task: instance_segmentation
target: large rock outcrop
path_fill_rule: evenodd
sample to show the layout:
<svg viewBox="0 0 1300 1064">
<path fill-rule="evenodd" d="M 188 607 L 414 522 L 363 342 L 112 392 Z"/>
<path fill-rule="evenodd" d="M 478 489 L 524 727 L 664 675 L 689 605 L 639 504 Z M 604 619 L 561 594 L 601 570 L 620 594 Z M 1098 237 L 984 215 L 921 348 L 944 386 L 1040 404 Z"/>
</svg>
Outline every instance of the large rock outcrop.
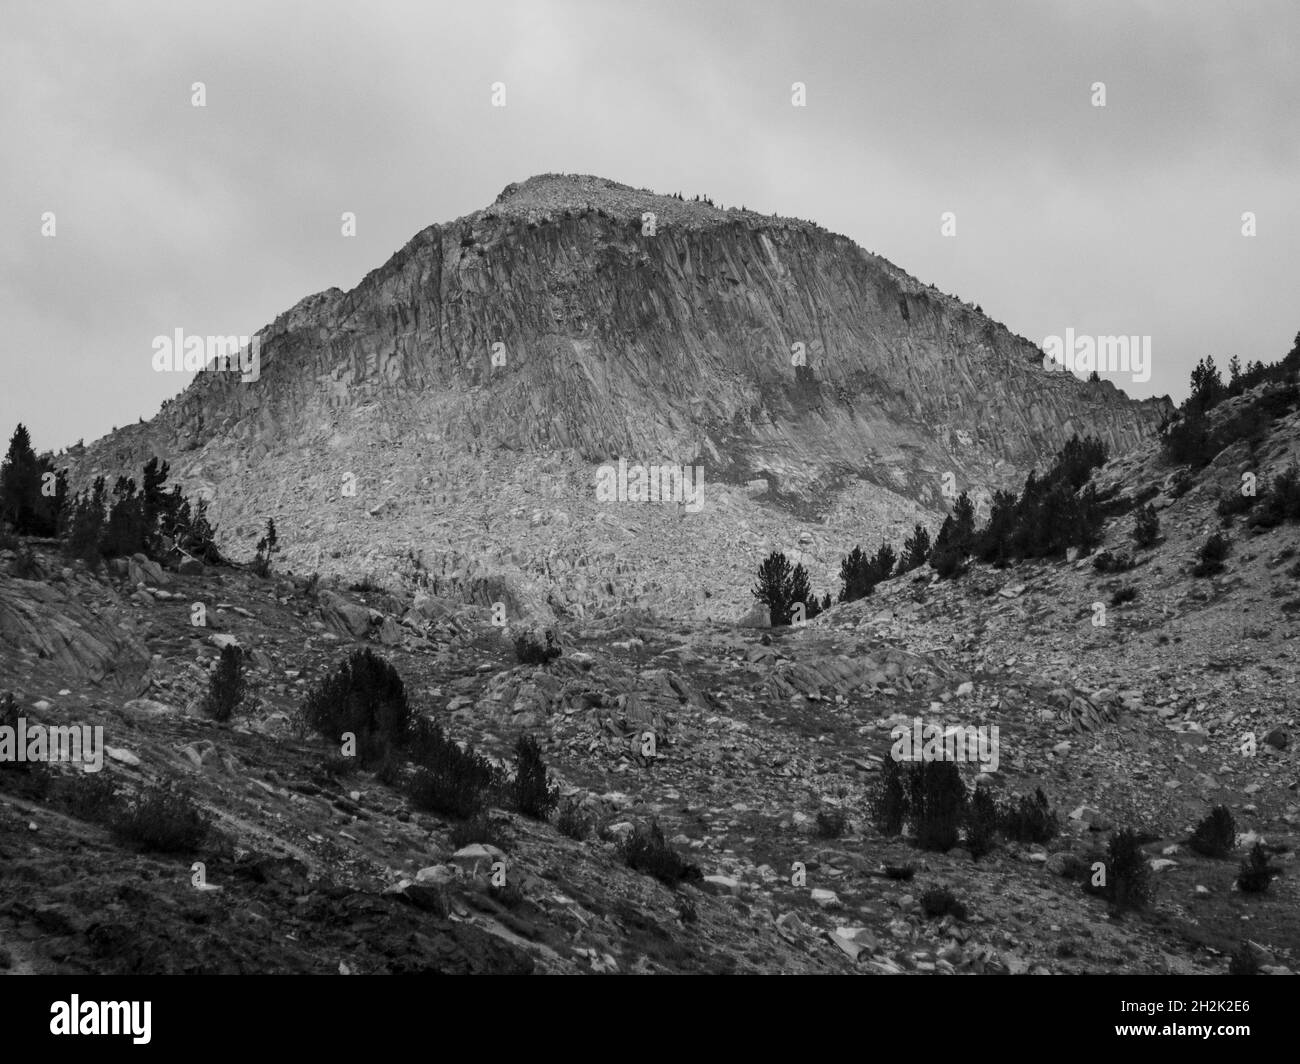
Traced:
<svg viewBox="0 0 1300 1064">
<path fill-rule="evenodd" d="M 868 505 L 851 507 L 854 527 L 891 526 L 941 508 L 944 474 L 977 491 L 1018 486 L 1029 467 L 1045 462 L 1072 433 L 1098 435 L 1117 452 L 1133 446 L 1158 419 L 1165 401 L 1133 402 L 1107 382 L 1088 383 L 1042 368 L 1042 351 L 962 302 L 922 284 L 880 257 L 810 223 L 660 196 L 592 177 L 545 175 L 506 188 L 490 208 L 423 231 L 349 293 L 333 289 L 305 299 L 261 332 L 260 380 L 246 384 L 233 372 L 206 372 L 148 424 L 124 428 L 75 457 L 80 476 L 137 467 L 154 453 L 173 461 L 173 475 L 212 499 L 225 536 L 249 537 L 266 515 L 292 521 L 296 562 L 328 568 L 331 556 L 372 569 L 382 555 L 419 550 L 456 580 L 516 570 L 521 541 L 509 522 L 511 506 L 562 515 L 564 550 L 619 554 L 628 543 L 601 535 L 581 509 L 592 502 L 594 467 L 605 461 L 702 464 L 709 485 L 766 486 L 757 505 L 825 519 L 840 498 L 870 487 Z M 558 480 L 548 499 L 526 497 L 516 466 L 530 456 Z M 750 525 L 740 504 L 728 517 L 732 547 Z M 498 535 L 481 550 L 466 548 L 471 529 L 491 541 L 495 519 Z M 547 577 L 548 563 L 534 551 L 529 575 Z M 349 473 L 361 484 L 356 496 L 339 488 Z M 448 560 L 468 550 L 473 563 Z"/>
</svg>

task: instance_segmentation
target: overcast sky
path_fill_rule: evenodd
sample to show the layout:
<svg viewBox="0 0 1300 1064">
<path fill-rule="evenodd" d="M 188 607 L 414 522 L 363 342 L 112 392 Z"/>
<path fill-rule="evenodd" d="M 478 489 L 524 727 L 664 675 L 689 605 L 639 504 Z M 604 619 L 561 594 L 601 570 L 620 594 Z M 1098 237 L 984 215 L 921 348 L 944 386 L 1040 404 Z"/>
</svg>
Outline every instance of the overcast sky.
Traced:
<svg viewBox="0 0 1300 1064">
<path fill-rule="evenodd" d="M 24 420 L 38 449 L 57 449 L 152 414 L 191 378 L 152 371 L 153 337 L 174 332 L 251 334 L 306 295 L 333 286 L 349 289 L 423 227 L 487 206 L 507 183 L 546 171 L 593 173 L 632 185 L 811 219 L 967 301 L 1039 344 L 1052 333 L 1151 335 L 1154 371 L 1146 385 L 1116 379 L 1131 395 L 1186 394 L 1188 370 L 1201 355 L 1272 361 L 1285 355 L 1300 327 L 1300 3 L 1252 3 L 849 2 L 809 0 L 394 3 L 4 1 L 0 28 L 0 434 Z M 357 213 L 356 238 L 340 235 L 342 211 Z M 791 106 L 792 82 L 806 83 L 807 107 Z M 956 213 L 957 236 L 940 235 L 942 212 Z M 506 83 L 506 107 L 491 107 L 491 84 Z M 206 84 L 206 107 L 192 107 L 192 83 Z M 1257 236 L 1242 236 L 1244 211 L 1255 212 Z M 1105 82 L 1106 107 L 1093 107 L 1093 82 Z M 41 235 L 45 211 L 55 212 L 56 236 Z"/>
</svg>

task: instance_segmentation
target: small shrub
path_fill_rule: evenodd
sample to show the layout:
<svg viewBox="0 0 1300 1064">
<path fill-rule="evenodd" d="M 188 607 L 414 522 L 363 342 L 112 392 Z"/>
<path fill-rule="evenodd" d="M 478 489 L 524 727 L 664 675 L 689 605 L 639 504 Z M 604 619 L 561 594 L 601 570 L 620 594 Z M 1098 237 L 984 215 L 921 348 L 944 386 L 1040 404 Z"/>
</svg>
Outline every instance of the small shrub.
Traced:
<svg viewBox="0 0 1300 1064">
<path fill-rule="evenodd" d="M 204 700 L 204 708 L 208 715 L 219 722 L 230 721 L 235 709 L 244 698 L 246 688 L 243 672 L 243 655 L 240 647 L 232 644 L 222 648 L 217 667 L 210 678 L 208 691 Z"/>
<path fill-rule="evenodd" d="M 14 577 L 27 580 L 40 580 L 43 575 L 40 563 L 34 551 L 28 546 L 24 544 L 16 547 L 16 554 L 11 566 L 11 572 Z"/>
<path fill-rule="evenodd" d="M 1240 891 L 1247 893 L 1263 893 L 1268 890 L 1273 876 L 1280 870 L 1271 865 L 1261 843 L 1257 841 L 1249 852 L 1247 858 L 1242 861 L 1236 883 Z"/>
<path fill-rule="evenodd" d="M 993 796 L 983 783 L 978 783 L 972 795 L 967 812 L 966 829 L 966 846 L 976 860 L 993 850 L 998 824 L 998 811 L 996 802 Z"/>
<path fill-rule="evenodd" d="M 44 801 L 52 782 L 48 763 L 6 759 L 0 762 L 0 789 L 25 800 Z M 0 725 L 17 731 L 19 718 L 24 714 L 10 691 L 0 701 Z"/>
<path fill-rule="evenodd" d="M 1234 819 L 1230 811 L 1224 805 L 1218 805 L 1198 824 L 1188 841 L 1190 847 L 1196 852 L 1206 857 L 1219 858 L 1227 856 L 1235 846 L 1236 828 Z"/>
<path fill-rule="evenodd" d="M 923 849 L 944 852 L 952 848 L 958 842 L 958 830 L 965 816 L 966 790 L 957 765 L 950 760 L 923 761 L 913 768 L 911 792 L 909 796 L 909 812 L 917 842 Z"/>
<path fill-rule="evenodd" d="M 1248 523 L 1251 527 L 1270 528 L 1276 527 L 1287 521 L 1300 520 L 1300 468 L 1293 464 L 1272 478 L 1261 500 L 1257 512 L 1252 515 Z"/>
<path fill-rule="evenodd" d="M 1134 568 L 1134 561 L 1132 557 L 1123 553 L 1114 553 L 1110 551 L 1101 551 L 1093 558 L 1093 566 L 1098 572 L 1109 574 L 1125 572 Z"/>
<path fill-rule="evenodd" d="M 548 775 L 539 744 L 534 736 L 520 736 L 515 749 L 515 773 L 510 786 L 516 808 L 525 815 L 544 822 L 558 803 L 558 787 L 548 783 Z"/>
<path fill-rule="evenodd" d="M 1158 515 L 1153 505 L 1148 504 L 1136 514 L 1132 535 L 1138 546 L 1145 549 L 1154 546 L 1160 535 L 1160 525 Z"/>
<path fill-rule="evenodd" d="M 689 924 L 694 924 L 698 922 L 698 910 L 694 900 L 686 896 L 682 896 L 679 901 L 678 908 L 678 918 L 684 925 Z"/>
<path fill-rule="evenodd" d="M 517 662 L 523 665 L 547 665 L 553 660 L 561 656 L 562 651 L 556 639 L 553 631 L 546 630 L 544 643 L 528 631 L 515 636 L 514 645 Z"/>
<path fill-rule="evenodd" d="M 1214 533 L 1202 546 L 1198 554 L 1199 562 L 1193 569 L 1193 575 L 1199 577 L 1206 577 L 1216 575 L 1224 571 L 1225 567 L 1223 563 L 1229 552 L 1229 541 L 1219 533 Z"/>
<path fill-rule="evenodd" d="M 491 885 L 488 892 L 493 899 L 506 908 L 513 910 L 522 905 L 525 899 L 524 895 L 520 887 L 512 881 L 508 880 L 503 886 Z"/>
<path fill-rule="evenodd" d="M 1230 523 L 1233 517 L 1245 512 L 1253 506 L 1256 500 L 1256 496 L 1243 494 L 1239 491 L 1233 491 L 1219 501 L 1216 508 L 1216 512 L 1220 518 L 1224 519 L 1225 523 Z"/>
<path fill-rule="evenodd" d="M 387 787 L 394 788 L 399 787 L 402 781 L 404 765 L 402 761 L 393 751 L 391 746 L 382 758 L 376 771 L 376 780 Z"/>
<path fill-rule="evenodd" d="M 1250 948 L 1248 943 L 1243 943 L 1230 957 L 1228 975 L 1258 975 L 1260 965 L 1255 953 Z"/>
<path fill-rule="evenodd" d="M 1045 843 L 1057 835 L 1059 831 L 1059 822 L 1055 814 L 1051 812 L 1047 798 L 1041 788 L 1037 788 L 1033 797 L 1021 795 L 1009 800 L 1000 815 L 1000 828 L 1007 838 L 1026 843 Z"/>
<path fill-rule="evenodd" d="M 842 810 L 835 808 L 819 810 L 816 817 L 817 833 L 818 837 L 825 839 L 835 839 L 840 837 L 845 833 L 847 826 L 847 817 Z"/>
<path fill-rule="evenodd" d="M 958 550 L 946 547 L 940 548 L 935 546 L 929 557 L 929 563 L 941 579 L 955 579 L 967 572 L 966 557 Z"/>
<path fill-rule="evenodd" d="M 356 758 L 340 754 L 335 754 L 325 759 L 320 766 L 325 775 L 333 779 L 338 779 L 354 774 L 358 767 Z"/>
<path fill-rule="evenodd" d="M 1153 892 L 1151 873 L 1147 859 L 1140 846 L 1137 835 L 1129 828 L 1116 833 L 1110 841 L 1105 862 L 1107 879 L 1103 892 L 1118 913 L 1145 908 L 1151 899 Z"/>
<path fill-rule="evenodd" d="M 882 773 L 873 791 L 870 803 L 875 827 L 884 835 L 894 837 L 901 834 L 906 814 L 906 792 L 901 764 L 890 757 L 886 757 L 882 767 Z"/>
<path fill-rule="evenodd" d="M 85 822 L 105 824 L 111 821 L 116 803 L 115 786 L 108 773 L 102 770 L 92 773 L 83 771 L 71 776 L 61 777 L 59 791 L 62 806 L 70 815 Z"/>
<path fill-rule="evenodd" d="M 582 813 L 581 807 L 577 801 L 570 800 L 564 803 L 560 808 L 556 821 L 556 827 L 566 837 L 579 841 L 585 841 L 591 830 L 591 823 L 588 817 Z"/>
<path fill-rule="evenodd" d="M 494 846 L 503 850 L 507 841 L 502 833 L 499 823 L 491 818 L 486 811 L 481 810 L 472 816 L 453 825 L 450 834 L 451 845 L 457 850 L 473 844 L 480 843 Z"/>
<path fill-rule="evenodd" d="M 1135 600 L 1138 596 L 1139 592 L 1137 587 L 1132 585 L 1127 585 L 1116 590 L 1112 596 L 1110 602 L 1111 607 L 1116 607 Z"/>
<path fill-rule="evenodd" d="M 186 792 L 172 781 L 147 787 L 136 800 L 128 803 L 116 812 L 111 822 L 113 833 L 123 840 L 138 845 L 146 850 L 169 853 L 192 852 L 202 843 L 209 830 L 209 823 Z"/>
<path fill-rule="evenodd" d="M 367 767 L 377 762 L 391 745 L 400 745 L 407 740 L 411 712 L 401 677 L 393 666 L 367 648 L 355 652 L 311 692 L 302 710 L 303 721 L 310 727 L 335 742 L 340 742 L 344 733 L 351 732 L 356 738 L 356 754 L 362 765 Z"/>
<path fill-rule="evenodd" d="M 921 897 L 921 905 L 927 919 L 931 919 L 951 914 L 956 920 L 965 920 L 968 914 L 965 905 L 961 902 L 946 888 L 933 888 L 924 892 Z"/>
<path fill-rule="evenodd" d="M 472 747 L 462 751 L 455 742 L 441 737 L 441 730 L 437 729 L 441 741 L 427 742 L 420 755 L 421 764 L 408 786 L 408 796 L 417 808 L 462 819 L 472 818 L 484 809 L 489 795 L 498 783 L 496 770 L 487 760 L 473 751 Z"/>
<path fill-rule="evenodd" d="M 686 861 L 666 843 L 661 829 L 655 821 L 647 829 L 638 829 L 628 835 L 620 847 L 623 859 L 630 868 L 650 875 L 670 887 L 683 880 L 700 880 L 704 877 L 698 866 Z"/>
</svg>

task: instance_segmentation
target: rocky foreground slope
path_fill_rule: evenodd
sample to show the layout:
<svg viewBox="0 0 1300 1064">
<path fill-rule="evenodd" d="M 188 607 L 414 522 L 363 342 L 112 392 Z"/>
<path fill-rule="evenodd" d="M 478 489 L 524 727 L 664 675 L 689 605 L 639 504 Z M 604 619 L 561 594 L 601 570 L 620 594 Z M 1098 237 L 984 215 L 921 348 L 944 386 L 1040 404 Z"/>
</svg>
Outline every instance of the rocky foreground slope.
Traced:
<svg viewBox="0 0 1300 1064">
<path fill-rule="evenodd" d="M 897 539 L 916 521 L 937 525 L 944 479 L 975 494 L 1015 486 L 1074 433 L 1098 436 L 1117 453 L 1138 443 L 1168 407 L 1167 400 L 1134 402 L 1110 385 L 1042 369 L 1043 352 L 970 306 L 921 283 L 882 258 L 809 223 L 657 195 L 595 177 L 544 175 L 507 187 L 490 207 L 449 223 L 430 226 L 349 292 L 333 289 L 307 298 L 262 330 L 259 379 L 244 384 L 237 372 L 206 372 L 149 422 L 125 428 L 66 456 L 76 481 L 137 470 L 154 455 L 171 462 L 173 480 L 211 499 L 222 545 L 234 557 L 249 556 L 267 518 L 275 518 L 292 567 L 343 576 L 359 565 L 381 582 L 410 586 L 412 556 L 462 601 L 479 601 L 481 579 L 492 576 L 533 613 L 564 616 L 598 606 L 649 606 L 700 619 L 734 619 L 746 606 L 734 571 L 718 574 L 737 544 L 793 549 L 805 533 L 806 564 L 824 586 L 832 577 L 815 543 L 851 535 Z M 593 489 L 596 468 L 621 457 L 631 463 L 701 466 L 706 484 L 702 508 L 599 502 Z"/>
<path fill-rule="evenodd" d="M 35 562 L 0 552 L 0 674 L 30 719 L 104 725 L 109 786 L 125 795 L 160 777 L 182 780 L 216 828 L 200 852 L 178 858 L 137 853 L 77 809 L 71 769 L 56 766 L 46 791 L 0 771 L 0 964 L 12 971 L 588 972 L 1221 973 L 1243 941 L 1267 972 L 1295 970 L 1300 959 L 1295 670 L 1300 573 L 1295 524 L 1251 534 L 1236 520 L 1227 570 L 1212 578 L 1191 575 L 1197 548 L 1221 524 L 1214 507 L 1247 468 L 1269 476 L 1295 457 L 1300 425 L 1291 413 L 1255 451 L 1236 444 L 1195 478 L 1164 465 L 1154 446 L 1110 462 L 1096 479 L 1158 507 L 1164 538 L 1147 551 L 1131 545 L 1129 516 L 1111 522 L 1103 549 L 1132 555 L 1133 568 L 1103 573 L 1092 558 L 974 571 L 949 583 L 917 570 L 800 628 L 767 632 L 632 611 L 560 624 L 565 654 L 550 666 L 520 665 L 488 608 L 422 591 L 412 597 L 215 568 L 182 577 L 136 559 L 96 578 L 37 544 Z M 599 831 L 583 842 L 507 810 L 497 810 L 503 852 L 455 846 L 451 821 L 414 811 L 399 790 L 369 772 L 336 773 L 333 748 L 293 724 L 307 691 L 357 645 L 370 645 L 396 665 L 419 709 L 503 762 L 519 734 L 535 734 L 566 794 L 587 809 Z M 1043 788 L 1062 821 L 1062 834 L 1044 846 L 1008 843 L 976 862 L 964 848 L 930 854 L 873 829 L 865 799 L 890 748 L 889 728 L 919 715 L 931 723 L 999 726 L 1002 756 L 991 781 L 1000 794 Z M 1116 918 L 1066 874 L 1122 826 L 1139 830 L 1158 888 L 1149 912 Z M 625 866 L 616 841 L 652 820 L 705 877 L 672 890 Z M 221 644 L 235 639 L 248 651 L 252 691 L 232 725 L 213 723 L 198 708 Z M 1217 802 L 1231 807 L 1242 836 L 1231 860 L 1209 860 L 1186 848 L 1188 831 Z M 1238 861 L 1253 838 L 1264 839 L 1281 874 L 1261 896 L 1234 889 Z M 966 905 L 967 917 L 926 917 L 919 899 L 944 886 Z M 821 838 L 818 813 L 844 812 L 845 834 Z M 492 890 L 487 869 L 499 857 L 515 890 Z M 658 736 L 655 758 L 642 756 L 645 730 Z M 885 869 L 911 864 L 912 880 L 891 879 Z M 206 604 L 207 627 L 193 625 L 193 603 Z M 195 886 L 193 862 L 203 862 L 206 888 Z"/>
</svg>

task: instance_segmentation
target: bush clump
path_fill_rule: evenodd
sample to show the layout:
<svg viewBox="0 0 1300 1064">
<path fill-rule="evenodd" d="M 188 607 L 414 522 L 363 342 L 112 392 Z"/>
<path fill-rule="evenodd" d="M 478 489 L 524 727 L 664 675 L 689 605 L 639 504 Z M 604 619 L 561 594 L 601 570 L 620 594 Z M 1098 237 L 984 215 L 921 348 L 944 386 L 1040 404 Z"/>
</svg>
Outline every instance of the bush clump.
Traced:
<svg viewBox="0 0 1300 1064">
<path fill-rule="evenodd" d="M 514 638 L 514 645 L 517 662 L 524 665 L 546 665 L 561 656 L 562 652 L 553 631 L 547 630 L 544 634 L 544 641 L 530 632 L 522 632 Z"/>
<path fill-rule="evenodd" d="M 872 792 L 870 803 L 874 824 L 881 833 L 889 837 L 895 837 L 901 834 L 905 820 L 907 808 L 907 793 L 902 765 L 891 757 L 886 757 L 883 764 L 881 776 Z"/>
<path fill-rule="evenodd" d="M 1093 566 L 1098 572 L 1110 574 L 1125 572 L 1134 568 L 1135 563 L 1132 557 L 1122 552 L 1101 551 L 1093 558 Z"/>
<path fill-rule="evenodd" d="M 1189 846 L 1197 853 L 1207 857 L 1220 858 L 1227 856 L 1235 846 L 1236 826 L 1231 812 L 1224 805 L 1218 805 L 1198 823 L 1188 841 Z"/>
<path fill-rule="evenodd" d="M 1300 468 L 1293 464 L 1272 479 L 1262 497 L 1258 508 L 1247 523 L 1252 527 L 1273 528 L 1287 522 L 1300 520 Z"/>
<path fill-rule="evenodd" d="M 1113 594 L 1110 600 L 1111 607 L 1117 607 L 1133 601 L 1138 597 L 1139 592 L 1137 587 L 1132 585 L 1126 585 L 1116 590 Z"/>
<path fill-rule="evenodd" d="M 1219 501 L 1216 507 L 1216 513 L 1227 524 L 1231 522 L 1232 518 L 1247 511 L 1255 504 L 1256 496 L 1236 491 L 1230 493 Z"/>
<path fill-rule="evenodd" d="M 58 792 L 62 806 L 69 815 L 86 822 L 103 824 L 110 822 L 116 805 L 115 786 L 108 773 L 102 770 L 93 773 L 84 771 L 72 776 L 60 778 Z"/>
<path fill-rule="evenodd" d="M 1229 552 L 1229 541 L 1219 533 L 1214 533 L 1202 546 L 1198 555 L 1198 562 L 1193 569 L 1193 575 L 1199 577 L 1206 577 L 1216 575 L 1223 572 L 1225 568 L 1223 563 Z"/>
<path fill-rule="evenodd" d="M 545 821 L 559 801 L 558 787 L 548 783 L 548 775 L 539 744 L 534 736 L 521 736 L 515 747 L 515 772 L 510 784 L 511 795 L 519 812 L 534 819 Z"/>
<path fill-rule="evenodd" d="M 204 699 L 204 708 L 207 714 L 219 722 L 230 721 L 235 709 L 244 699 L 246 687 L 243 671 L 243 653 L 239 646 L 231 644 L 222 648 L 217 666 L 210 679 L 208 690 Z"/>
<path fill-rule="evenodd" d="M 1148 504 L 1136 514 L 1132 533 L 1134 541 L 1141 548 L 1149 548 L 1155 545 L 1160 536 L 1160 526 L 1158 514 L 1153 505 Z"/>
<path fill-rule="evenodd" d="M 491 845 L 504 850 L 507 841 L 498 822 L 493 820 L 485 810 L 481 810 L 472 816 L 453 825 L 450 832 L 450 840 L 453 847 L 457 850 L 476 843 Z"/>
<path fill-rule="evenodd" d="M 210 824 L 188 794 L 172 781 L 149 786 L 133 801 L 126 803 L 113 814 L 110 824 L 113 833 L 121 839 L 138 845 L 147 850 L 168 853 L 193 852 L 207 836 Z"/>
<path fill-rule="evenodd" d="M 1268 857 L 1261 843 L 1257 841 L 1241 864 L 1236 883 L 1238 889 L 1246 893 L 1263 893 L 1267 891 L 1274 875 L 1280 870 L 1269 863 Z"/>
<path fill-rule="evenodd" d="M 418 767 L 408 786 L 408 796 L 418 809 L 469 820 L 483 810 L 490 795 L 499 786 L 499 776 L 494 766 L 470 747 L 464 750 L 447 736 L 436 722 L 420 719 L 419 723 L 412 727 L 408 741 Z"/>
<path fill-rule="evenodd" d="M 1115 834 L 1110 841 L 1105 862 L 1107 877 L 1102 893 L 1111 903 L 1117 913 L 1145 908 L 1152 898 L 1153 886 L 1150 868 L 1146 857 L 1141 849 L 1137 835 L 1130 829 L 1123 829 Z"/>
<path fill-rule="evenodd" d="M 927 850 L 945 852 L 957 844 L 959 828 L 964 819 L 967 797 L 959 769 L 954 762 L 942 760 L 920 762 L 912 771 L 908 799 L 908 814 L 918 845 Z"/>
<path fill-rule="evenodd" d="M 591 830 L 591 821 L 582 811 L 578 801 L 568 800 L 560 807 L 556 822 L 557 829 L 567 837 L 581 842 L 587 838 Z"/>
<path fill-rule="evenodd" d="M 951 914 L 956 920 L 965 920 L 968 914 L 966 906 L 961 902 L 947 888 L 933 888 L 924 892 L 921 897 L 921 903 L 922 909 L 927 919 L 931 919 Z"/>
<path fill-rule="evenodd" d="M 690 880 L 702 880 L 703 876 L 699 867 L 685 860 L 666 843 L 662 830 L 656 822 L 652 822 L 648 829 L 638 828 L 626 837 L 620 848 L 623 859 L 630 868 L 650 875 L 668 886 L 675 886 L 678 882 Z"/>
<path fill-rule="evenodd" d="M 1001 813 L 1000 826 L 1003 833 L 1008 839 L 1028 843 L 1045 843 L 1057 835 L 1059 831 L 1059 822 L 1055 814 L 1050 810 L 1048 800 L 1041 788 L 1037 788 L 1033 797 L 1023 795 L 1010 799 Z"/>
<path fill-rule="evenodd" d="M 816 821 L 818 837 L 825 839 L 833 839 L 841 837 L 846 831 L 848 822 L 846 814 L 842 810 L 835 808 L 818 810 Z"/>
<path fill-rule="evenodd" d="M 367 767 L 381 761 L 391 746 L 401 746 L 407 740 L 411 711 L 401 676 L 392 665 L 366 648 L 355 652 L 310 693 L 302 711 L 303 719 L 308 726 L 334 741 L 341 742 L 345 733 L 352 733 L 356 739 L 356 754 L 361 764 Z"/>
<path fill-rule="evenodd" d="M 26 800 L 42 801 L 48 793 L 51 781 L 51 774 L 47 763 L 7 759 L 0 761 L 0 788 Z M 16 732 L 22 711 L 13 695 L 10 691 L 0 701 L 0 726 L 12 729 Z"/>
<path fill-rule="evenodd" d="M 1244 943 L 1230 955 L 1228 974 L 1233 975 L 1255 975 L 1259 974 L 1260 962 L 1248 943 Z"/>
<path fill-rule="evenodd" d="M 966 844 L 973 858 L 977 860 L 988 853 L 993 849 L 998 828 L 998 809 L 996 801 L 989 789 L 982 782 L 977 784 L 971 797 L 966 816 Z"/>
</svg>

